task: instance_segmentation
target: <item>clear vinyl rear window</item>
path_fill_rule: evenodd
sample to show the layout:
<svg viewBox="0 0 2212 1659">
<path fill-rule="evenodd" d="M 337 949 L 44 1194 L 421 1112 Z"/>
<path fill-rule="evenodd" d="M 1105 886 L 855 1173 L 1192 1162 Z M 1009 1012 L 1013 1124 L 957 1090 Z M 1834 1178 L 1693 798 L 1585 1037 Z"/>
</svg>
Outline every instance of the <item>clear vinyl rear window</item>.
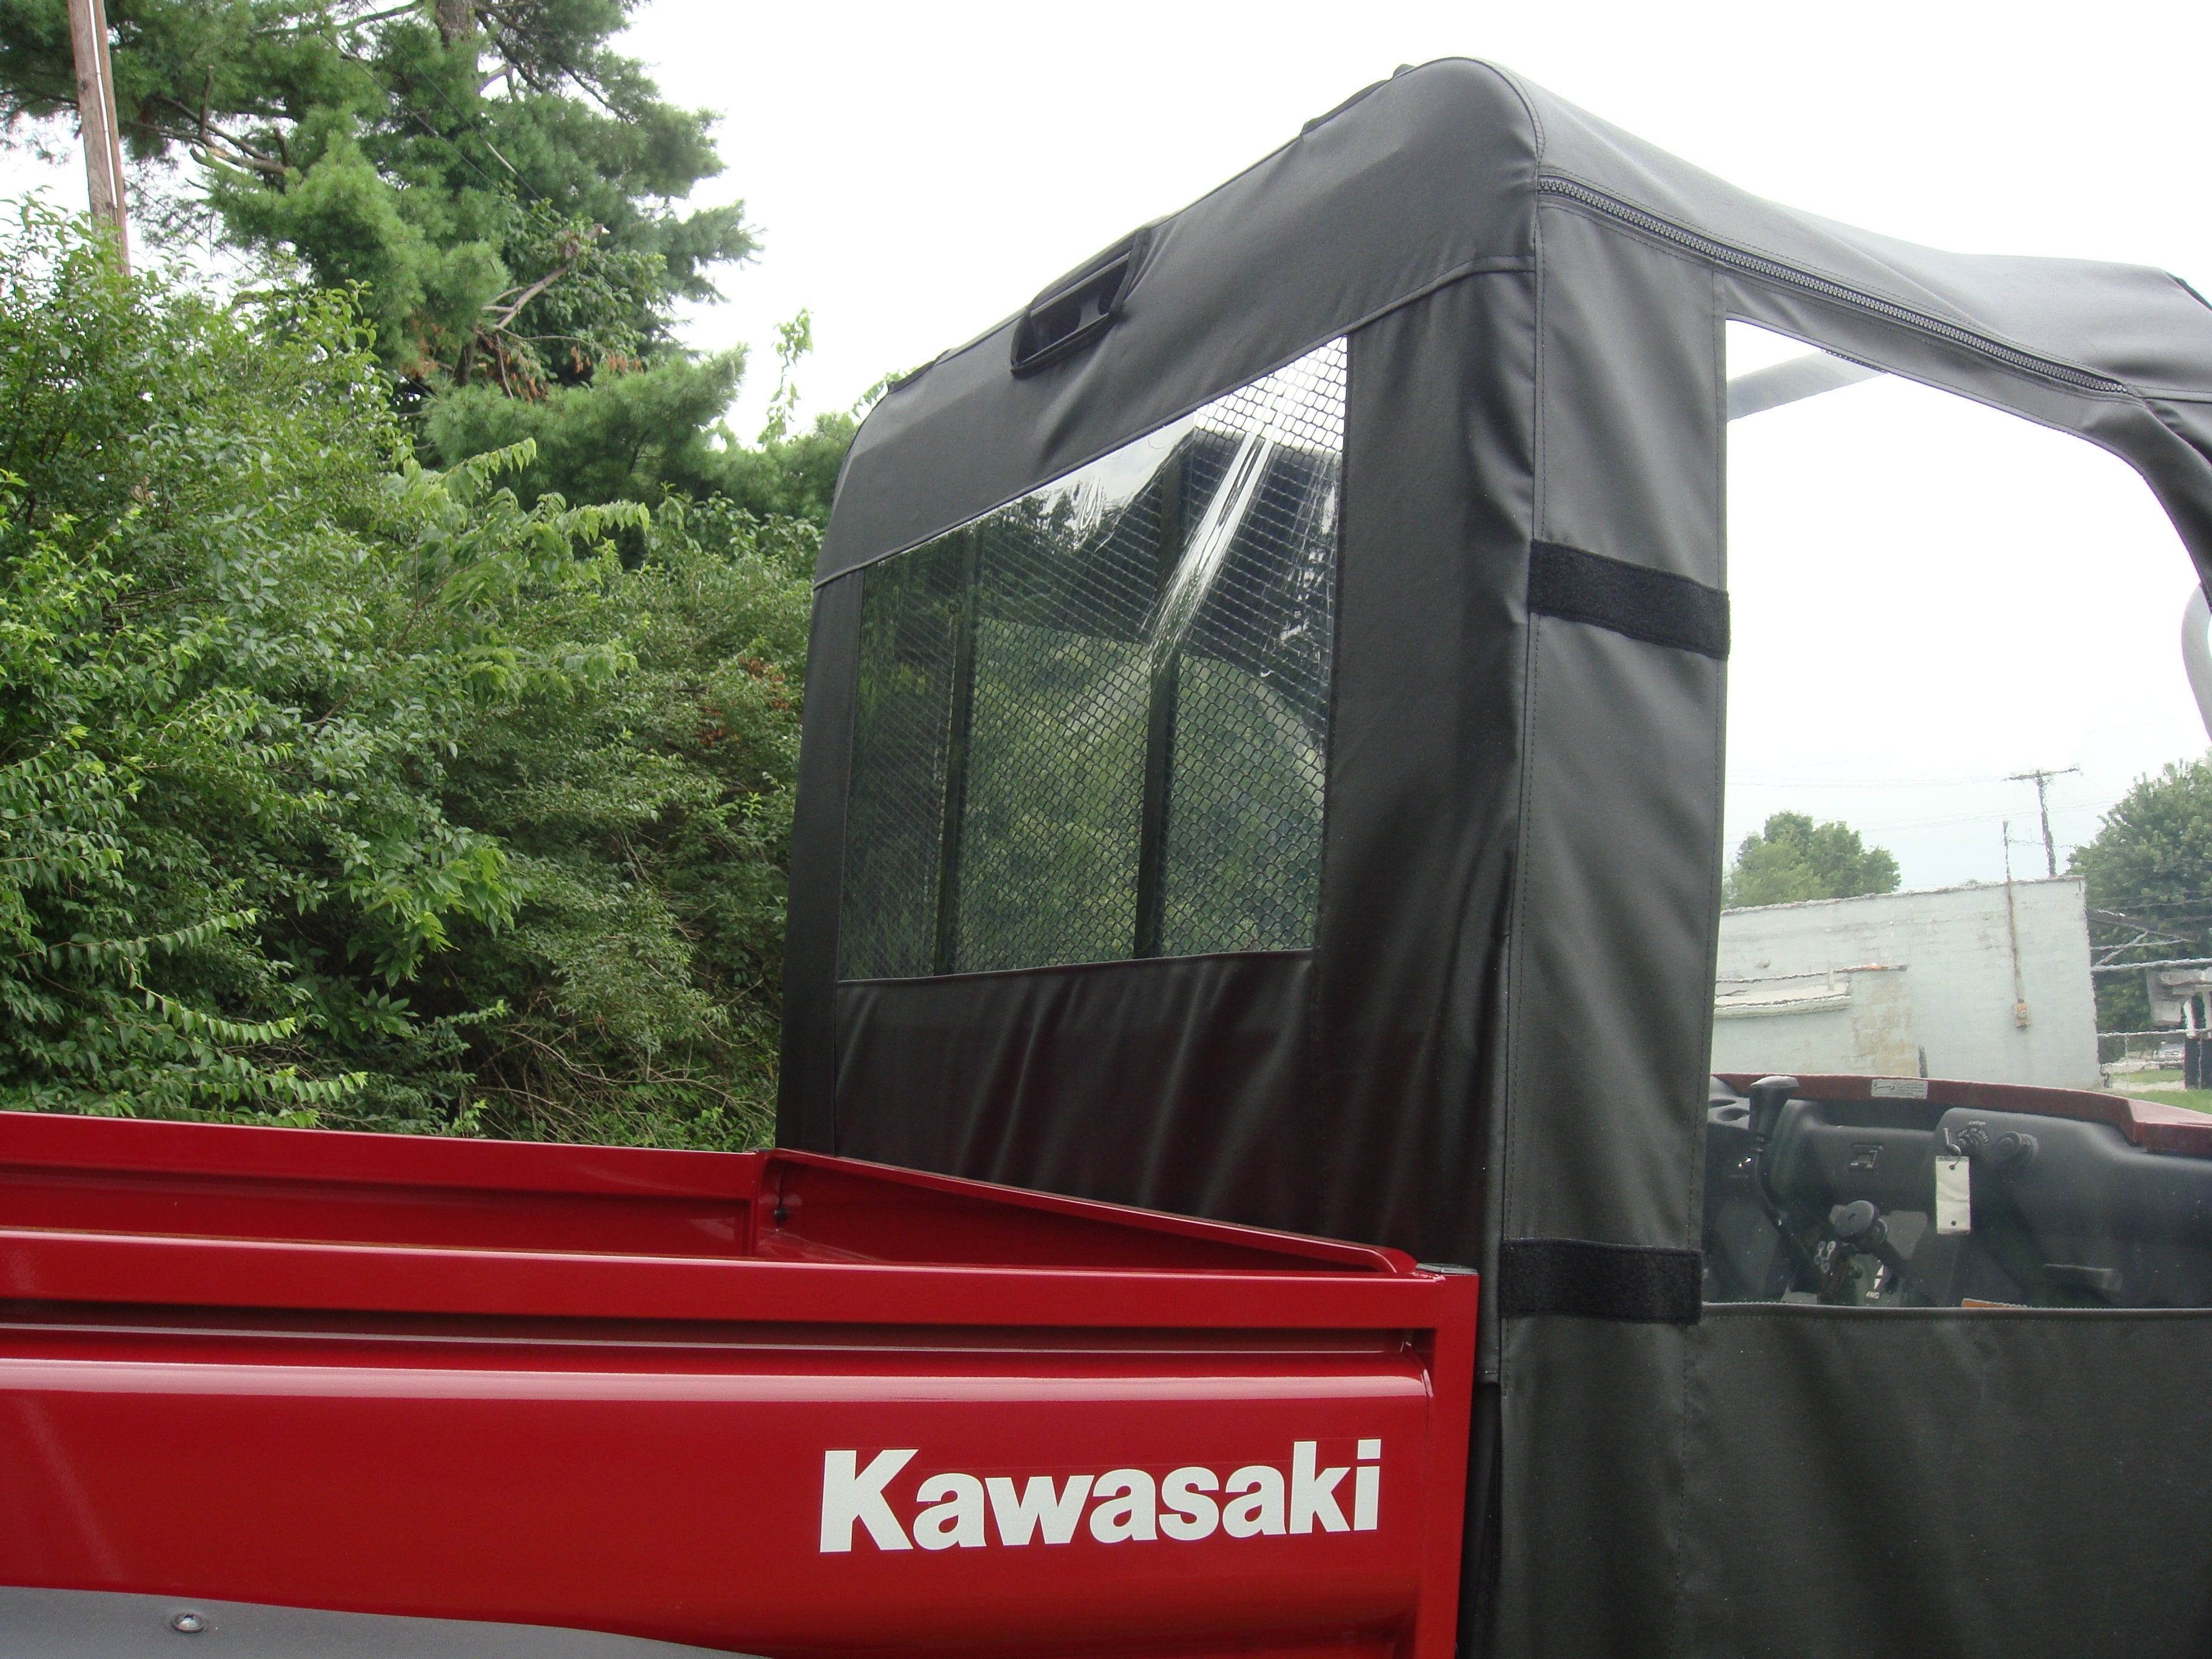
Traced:
<svg viewBox="0 0 2212 1659">
<path fill-rule="evenodd" d="M 1048 486 L 865 572 L 841 927 L 840 977 L 888 979 L 1158 956 L 1307 948 L 1312 944 L 1318 895 L 1346 386 L 1346 348 L 1340 339 Z"/>
</svg>

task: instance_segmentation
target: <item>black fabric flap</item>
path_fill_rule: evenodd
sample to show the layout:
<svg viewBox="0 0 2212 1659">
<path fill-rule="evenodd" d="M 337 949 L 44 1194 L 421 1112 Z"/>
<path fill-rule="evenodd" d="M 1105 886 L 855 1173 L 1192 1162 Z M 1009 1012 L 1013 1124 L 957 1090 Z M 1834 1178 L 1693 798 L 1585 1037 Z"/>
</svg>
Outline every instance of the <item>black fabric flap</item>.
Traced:
<svg viewBox="0 0 2212 1659">
<path fill-rule="evenodd" d="M 1517 1239 L 1500 1243 L 1497 1292 L 1500 1314 L 1506 1318 L 1534 1315 L 1567 1315 L 1635 1322 L 1688 1324 L 1698 1323 L 1701 1309 L 1702 1263 L 1698 1251 L 1687 1249 L 1627 1246 L 1571 1239 Z"/>
<path fill-rule="evenodd" d="M 1317 1156 L 1304 1101 L 1310 1045 L 1310 952 L 1279 951 L 1143 959 L 924 978 L 844 982 L 836 989 L 835 1151 L 845 1156 L 1116 1202 L 1297 1231 L 1315 1231 Z"/>
<path fill-rule="evenodd" d="M 1538 541 L 1531 544 L 1527 602 L 1530 612 L 1595 625 L 1631 637 L 1724 660 L 1729 650 L 1729 611 L 1727 593 L 1690 579 L 1554 543 Z"/>
</svg>

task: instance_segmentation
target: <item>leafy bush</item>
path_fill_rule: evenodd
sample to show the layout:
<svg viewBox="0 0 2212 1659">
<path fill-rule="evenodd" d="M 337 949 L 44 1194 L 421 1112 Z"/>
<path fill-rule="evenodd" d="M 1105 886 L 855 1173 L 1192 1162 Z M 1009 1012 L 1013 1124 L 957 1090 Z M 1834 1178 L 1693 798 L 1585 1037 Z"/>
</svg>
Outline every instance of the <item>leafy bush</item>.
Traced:
<svg viewBox="0 0 2212 1659">
<path fill-rule="evenodd" d="M 762 1135 L 771 1089 L 781 901 L 813 529 L 707 505 L 520 501 L 502 483 L 535 461 L 527 441 L 435 471 L 414 462 L 370 343 L 343 295 L 270 290 L 226 309 L 154 279 L 124 280 L 95 240 L 34 208 L 0 239 L 0 1103 L 53 1109 L 729 1146 Z"/>
</svg>

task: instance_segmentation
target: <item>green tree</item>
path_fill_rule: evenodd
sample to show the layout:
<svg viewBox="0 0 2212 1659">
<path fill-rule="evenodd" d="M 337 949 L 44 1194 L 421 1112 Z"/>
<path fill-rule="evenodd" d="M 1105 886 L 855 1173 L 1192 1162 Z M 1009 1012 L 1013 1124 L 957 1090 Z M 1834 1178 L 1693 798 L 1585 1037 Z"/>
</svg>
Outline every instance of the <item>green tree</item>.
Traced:
<svg viewBox="0 0 2212 1659">
<path fill-rule="evenodd" d="M 2103 951 L 2145 941 L 2120 959 L 2146 960 L 2205 954 L 2203 942 L 2212 921 L 2212 757 L 2169 764 L 2155 775 L 2142 778 L 2106 814 L 2094 837 L 2073 853 L 2069 872 L 2084 877 L 2093 945 Z M 2104 1030 L 2146 1030 L 2150 1012 L 2139 975 L 2097 975 L 2099 1018 Z"/>
<path fill-rule="evenodd" d="M 747 447 L 717 418 L 736 391 L 743 362 L 737 356 L 663 362 L 653 373 L 603 379 L 593 386 L 554 388 L 538 398 L 517 399 L 487 384 L 450 388 L 428 408 L 422 425 L 430 447 L 447 462 L 529 441 L 538 458 L 515 483 L 526 500 L 550 489 L 574 500 L 653 499 L 669 491 L 700 499 L 720 495 L 759 517 L 801 517 L 825 526 L 842 464 L 861 414 L 893 378 L 882 379 L 848 412 L 823 414 L 802 433 L 790 430 L 797 400 L 796 368 L 812 345 L 811 317 L 805 311 L 779 329 L 779 385 L 757 447 Z"/>
<path fill-rule="evenodd" d="M 457 401 L 417 432 L 425 458 L 445 466 L 530 437 L 538 453 L 517 489 L 587 502 L 717 489 L 728 465 L 709 438 L 744 366 L 741 349 L 701 359 L 678 348 L 672 329 L 678 303 L 714 299 L 716 273 L 750 257 L 757 245 L 738 205 L 684 211 L 673 205 L 721 172 L 707 114 L 673 107 L 636 63 L 610 47 L 636 0 L 113 0 L 110 8 L 119 125 L 134 155 L 177 168 L 153 216 L 175 234 L 206 228 L 236 249 L 299 262 L 319 286 L 356 293 L 379 357 L 413 409 Z M 0 114 L 20 141 L 75 107 L 66 0 L 0 0 Z"/>
<path fill-rule="evenodd" d="M 550 679 L 488 710 L 447 771 L 455 815 L 501 842 L 524 893 L 514 922 L 499 933 L 482 929 L 422 976 L 435 1007 L 509 1011 L 471 1034 L 475 1094 L 496 1127 L 535 1136 L 730 1145 L 765 1137 L 775 1084 L 785 890 L 799 737 L 800 683 L 817 534 L 805 522 L 761 523 L 720 501 L 694 509 L 672 500 L 644 527 L 644 556 L 563 631 L 563 649 L 621 651 L 627 664 L 605 684 L 582 689 Z"/>
<path fill-rule="evenodd" d="M 749 255 L 754 244 L 735 205 L 682 214 L 669 205 L 720 172 L 706 114 L 669 106 L 639 65 L 609 48 L 636 0 L 119 0 L 110 9 L 119 127 L 137 158 L 194 163 L 190 199 L 210 210 L 223 234 L 242 247 L 292 249 L 323 285 L 362 284 L 384 360 L 415 374 L 531 380 L 586 378 L 610 357 L 636 358 L 665 340 L 672 301 L 714 297 L 714 268 Z M 35 119 L 73 112 L 75 93 L 66 5 L 60 0 L 0 2 L 0 115 Z"/>
<path fill-rule="evenodd" d="M 552 495 L 526 504 L 504 483 L 533 462 L 528 444 L 435 471 L 416 462 L 382 370 L 343 295 L 265 290 L 232 307 L 118 273 L 98 243 L 31 212 L 0 250 L 0 1100 L 51 1108 L 732 1145 L 763 1133 L 772 1085 L 781 902 L 813 527 L 759 522 L 727 503 L 572 507 Z"/>
<path fill-rule="evenodd" d="M 1816 823 L 1808 814 L 1782 812 L 1771 815 L 1761 831 L 1744 838 L 1725 879 L 1724 904 L 1735 908 L 1856 896 L 1894 891 L 1900 882 L 1895 858 L 1884 848 L 1865 847 L 1859 833 L 1841 822 Z"/>
</svg>

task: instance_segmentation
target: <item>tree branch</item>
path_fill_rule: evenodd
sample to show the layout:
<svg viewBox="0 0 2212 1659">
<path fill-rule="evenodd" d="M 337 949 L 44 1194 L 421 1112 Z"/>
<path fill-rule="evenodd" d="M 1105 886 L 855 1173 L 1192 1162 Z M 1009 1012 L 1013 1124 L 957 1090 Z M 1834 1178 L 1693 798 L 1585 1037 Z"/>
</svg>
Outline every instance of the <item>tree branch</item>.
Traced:
<svg viewBox="0 0 2212 1659">
<path fill-rule="evenodd" d="M 228 150 L 214 143 L 203 141 L 185 141 L 216 160 L 230 165 L 240 167 L 274 177 L 283 176 L 288 170 L 282 161 L 260 159 Z"/>
<path fill-rule="evenodd" d="M 494 326 L 499 329 L 508 328 L 521 309 L 573 269 L 574 263 L 573 259 L 562 264 L 520 292 L 520 296 L 499 316 Z M 495 299 L 483 308 L 489 313 L 500 302 Z"/>
</svg>

